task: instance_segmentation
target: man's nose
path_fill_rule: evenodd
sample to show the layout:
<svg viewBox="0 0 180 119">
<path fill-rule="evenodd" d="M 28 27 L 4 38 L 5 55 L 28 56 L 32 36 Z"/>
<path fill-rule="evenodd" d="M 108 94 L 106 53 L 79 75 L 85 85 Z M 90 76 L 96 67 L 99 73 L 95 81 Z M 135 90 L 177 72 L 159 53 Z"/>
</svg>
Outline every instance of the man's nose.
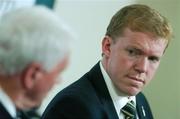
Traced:
<svg viewBox="0 0 180 119">
<path fill-rule="evenodd" d="M 146 73 L 148 69 L 148 64 L 149 66 L 148 62 L 149 63 L 147 58 L 145 57 L 138 59 L 135 65 L 135 70 L 139 73 Z"/>
</svg>

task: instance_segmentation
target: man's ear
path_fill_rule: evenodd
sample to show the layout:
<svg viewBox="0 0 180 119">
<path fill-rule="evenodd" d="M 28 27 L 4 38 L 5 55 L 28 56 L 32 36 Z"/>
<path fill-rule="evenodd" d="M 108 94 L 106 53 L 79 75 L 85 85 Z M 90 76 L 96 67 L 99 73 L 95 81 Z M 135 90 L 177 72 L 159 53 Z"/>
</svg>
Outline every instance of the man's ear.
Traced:
<svg viewBox="0 0 180 119">
<path fill-rule="evenodd" d="M 41 78 L 42 78 L 43 74 L 43 70 L 41 65 L 37 63 L 32 63 L 30 64 L 26 67 L 22 73 L 21 78 L 21 80 L 23 84 L 24 88 L 29 89 L 33 88 L 34 84 L 35 86 L 36 80 L 37 80 Z"/>
<path fill-rule="evenodd" d="M 110 47 L 112 44 L 112 38 L 108 36 L 106 36 L 103 38 L 102 45 L 102 55 L 106 55 L 104 56 L 109 57 L 111 51 Z"/>
</svg>

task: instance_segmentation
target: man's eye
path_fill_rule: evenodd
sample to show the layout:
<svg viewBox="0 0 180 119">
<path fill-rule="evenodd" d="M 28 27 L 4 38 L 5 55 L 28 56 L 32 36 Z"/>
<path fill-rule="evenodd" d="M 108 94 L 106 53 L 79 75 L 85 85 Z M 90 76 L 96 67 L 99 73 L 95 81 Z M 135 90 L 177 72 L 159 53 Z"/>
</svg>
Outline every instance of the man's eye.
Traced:
<svg viewBox="0 0 180 119">
<path fill-rule="evenodd" d="M 131 56 L 135 56 L 140 54 L 137 50 L 131 49 L 129 49 L 127 50 L 129 55 Z"/>
<path fill-rule="evenodd" d="M 160 59 L 158 57 L 152 56 L 148 58 L 150 61 L 154 62 L 158 62 Z"/>
</svg>

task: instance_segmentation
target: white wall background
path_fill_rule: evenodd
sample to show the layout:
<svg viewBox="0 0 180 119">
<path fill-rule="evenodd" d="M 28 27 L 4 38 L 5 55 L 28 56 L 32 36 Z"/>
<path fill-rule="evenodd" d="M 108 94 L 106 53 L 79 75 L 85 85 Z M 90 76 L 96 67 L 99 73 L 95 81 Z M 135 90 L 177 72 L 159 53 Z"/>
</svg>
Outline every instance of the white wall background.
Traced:
<svg viewBox="0 0 180 119">
<path fill-rule="evenodd" d="M 180 113 L 179 115 L 180 107 L 180 85 L 180 53 L 178 53 L 179 49 L 180 51 L 178 38 L 180 38 L 180 35 L 178 34 L 178 30 L 180 31 L 179 23 L 180 19 L 178 12 L 180 9 L 180 4 L 179 0 L 117 0 L 57 0 L 56 3 L 55 10 L 74 30 L 77 34 L 78 38 L 72 42 L 72 46 L 71 60 L 68 69 L 63 73 L 62 78 L 63 79 L 60 85 L 55 86 L 43 103 L 41 109 L 40 107 L 40 112 L 43 112 L 45 107 L 54 96 L 59 91 L 79 78 L 85 73 L 90 70 L 91 67 L 100 60 L 101 56 L 101 41 L 105 33 L 108 24 L 113 14 L 122 7 L 128 4 L 135 3 L 143 3 L 149 5 L 158 10 L 164 15 L 168 17 L 173 26 L 175 33 L 174 32 L 175 38 L 171 44 L 163 60 L 157 75 L 150 85 L 146 88 L 144 92 L 148 99 L 151 105 L 155 118 L 156 119 L 180 119 Z"/>
</svg>

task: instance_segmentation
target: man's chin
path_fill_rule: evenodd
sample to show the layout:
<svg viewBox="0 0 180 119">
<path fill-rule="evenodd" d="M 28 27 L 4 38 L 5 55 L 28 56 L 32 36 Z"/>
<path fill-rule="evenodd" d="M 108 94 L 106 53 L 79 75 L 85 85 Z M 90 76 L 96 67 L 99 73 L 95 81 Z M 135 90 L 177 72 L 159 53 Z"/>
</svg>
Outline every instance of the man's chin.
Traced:
<svg viewBox="0 0 180 119">
<path fill-rule="evenodd" d="M 134 91 L 130 91 L 128 92 L 129 96 L 135 96 L 141 91 L 139 90 L 132 90 Z"/>
<path fill-rule="evenodd" d="M 133 87 L 134 88 L 129 88 L 127 91 L 126 93 L 125 91 L 126 95 L 131 96 L 136 96 L 141 90 L 137 88 Z"/>
</svg>

